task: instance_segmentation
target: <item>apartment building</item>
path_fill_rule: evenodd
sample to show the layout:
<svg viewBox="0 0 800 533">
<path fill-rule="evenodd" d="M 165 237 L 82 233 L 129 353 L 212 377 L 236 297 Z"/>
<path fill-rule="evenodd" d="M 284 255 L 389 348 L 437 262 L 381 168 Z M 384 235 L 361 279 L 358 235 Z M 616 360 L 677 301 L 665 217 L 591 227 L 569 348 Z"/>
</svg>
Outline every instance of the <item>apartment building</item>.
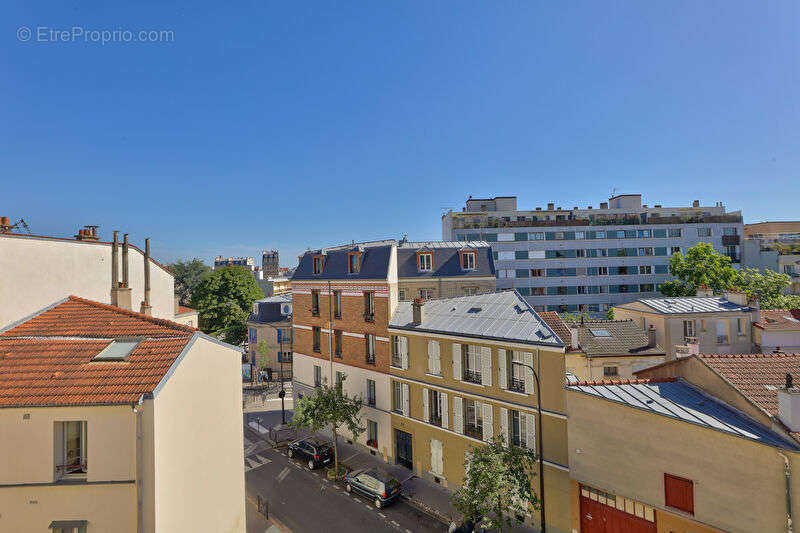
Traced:
<svg viewBox="0 0 800 533">
<path fill-rule="evenodd" d="M 791 283 L 784 292 L 788 294 L 800 295 L 800 221 L 783 221 L 779 222 L 766 222 L 744 225 L 743 258 L 743 266 L 751 268 L 768 269 L 790 276 Z"/>
<path fill-rule="evenodd" d="M 563 343 L 515 290 L 495 293 L 400 303 L 389 324 L 391 351 L 391 444 L 396 461 L 417 475 L 454 490 L 463 482 L 464 461 L 470 449 L 500 435 L 508 442 L 533 449 L 544 455 L 544 476 L 547 531 L 569 532 L 569 475 L 564 390 L 565 375 Z M 526 523 L 534 526 L 540 523 L 539 513 L 532 511 L 526 517 Z M 537 391 L 533 371 L 529 367 L 537 369 L 542 389 Z M 537 403 L 537 392 L 541 395 L 541 407 Z"/>
<path fill-rule="evenodd" d="M 677 352 L 682 355 L 690 353 L 750 353 L 752 349 L 752 324 L 760 322 L 760 312 L 757 301 L 749 302 L 746 294 L 729 290 L 721 297 L 714 296 L 710 290 L 699 290 L 696 297 L 675 297 L 647 298 L 614 307 L 614 316 L 618 319 L 630 319 L 645 331 L 651 327 L 655 329 L 656 342 L 664 347 L 668 358 L 674 358 Z"/>
<path fill-rule="evenodd" d="M 264 278 L 275 277 L 279 277 L 281 274 L 279 260 L 279 252 L 276 250 L 264 250 L 262 253 L 262 270 Z"/>
<path fill-rule="evenodd" d="M 404 238 L 397 243 L 398 295 L 400 301 L 412 300 L 416 298 L 443 298 L 494 292 L 496 287 L 496 274 L 490 246 L 487 242 L 409 242 Z"/>
<path fill-rule="evenodd" d="M 645 332 L 638 323 L 629 320 L 564 320 L 556 312 L 540 312 L 540 316 L 565 343 L 565 361 L 566 371 L 580 381 L 588 381 L 608 379 L 631 379 L 636 371 L 662 363 L 666 355 L 665 351 L 656 341 L 656 331 L 652 326 Z"/>
<path fill-rule="evenodd" d="M 261 299 L 254 302 L 252 312 L 247 322 L 248 332 L 248 352 L 251 364 L 260 370 L 270 369 L 274 377 L 288 378 L 292 377 L 292 334 L 292 294 L 282 294 Z"/>
<path fill-rule="evenodd" d="M 143 250 L 129 242 L 128 235 L 124 234 L 120 243 L 119 232 L 114 232 L 112 242 L 101 241 L 96 226 L 88 226 L 80 230 L 74 238 L 67 238 L 11 233 L 9 224 L 0 224 L 0 270 L 3 276 L 0 282 L 0 327 L 21 319 L 59 299 L 75 295 L 170 320 L 175 319 L 174 288 L 174 277 L 168 269 L 150 256 L 148 238 Z"/>
<path fill-rule="evenodd" d="M 241 351 L 190 327 L 82 298 L 70 297 L 52 304 L 12 326 L 0 330 L 0 455 L 6 459 L 0 462 L 0 531 L 31 533 L 55 530 L 84 533 L 115 532 L 245 532 L 243 436 L 241 426 Z"/>
<path fill-rule="evenodd" d="M 442 218 L 442 239 L 457 241 L 489 241 L 494 254 L 498 289 L 516 288 L 537 311 L 580 312 L 602 312 L 615 305 L 654 295 L 660 283 L 669 279 L 668 260 L 673 253 L 685 251 L 700 242 L 710 243 L 721 253 L 728 255 L 737 265 L 740 260 L 740 242 L 743 228 L 741 212 L 727 212 L 723 205 L 703 206 L 695 200 L 690 207 L 643 206 L 641 194 L 617 195 L 600 204 L 599 210 L 592 207 L 565 209 L 550 202 L 545 209 L 518 210 L 516 196 L 475 199 L 470 197 L 461 212 L 448 211 Z"/>
</svg>

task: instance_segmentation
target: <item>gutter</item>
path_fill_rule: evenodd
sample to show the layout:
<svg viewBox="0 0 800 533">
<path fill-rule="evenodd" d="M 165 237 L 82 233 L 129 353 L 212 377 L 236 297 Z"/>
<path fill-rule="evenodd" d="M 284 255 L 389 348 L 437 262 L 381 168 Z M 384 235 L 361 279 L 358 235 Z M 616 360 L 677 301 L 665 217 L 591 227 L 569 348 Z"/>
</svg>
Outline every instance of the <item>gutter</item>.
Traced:
<svg viewBox="0 0 800 533">
<path fill-rule="evenodd" d="M 791 503 L 791 473 L 789 460 L 787 456 L 780 451 L 777 451 L 778 455 L 782 457 L 784 461 L 785 490 L 786 494 L 787 533 L 793 533 L 793 525 Z"/>
</svg>

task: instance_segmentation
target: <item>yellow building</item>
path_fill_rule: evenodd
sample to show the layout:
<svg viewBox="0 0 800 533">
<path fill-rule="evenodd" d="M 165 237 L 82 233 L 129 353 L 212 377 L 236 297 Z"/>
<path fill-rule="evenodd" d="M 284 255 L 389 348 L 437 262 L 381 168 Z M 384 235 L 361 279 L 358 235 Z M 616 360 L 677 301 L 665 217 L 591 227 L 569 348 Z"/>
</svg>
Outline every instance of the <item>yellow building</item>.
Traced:
<svg viewBox="0 0 800 533">
<path fill-rule="evenodd" d="M 464 478 L 464 460 L 470 449 L 501 435 L 509 442 L 537 450 L 537 435 L 541 433 L 544 462 L 545 502 L 548 531 L 567 532 L 570 526 L 569 475 L 564 390 L 565 376 L 563 343 L 516 292 L 508 292 L 400 303 L 389 324 L 392 346 L 390 373 L 392 397 L 392 438 L 396 461 L 420 476 L 454 490 Z M 541 379 L 542 427 L 539 427 L 534 374 L 524 364 L 536 368 Z M 539 512 L 532 512 L 525 520 L 532 525 L 539 523 Z M 538 481 L 534 481 L 534 491 L 538 494 Z"/>
<path fill-rule="evenodd" d="M 0 331 L 0 457 L 0 531 L 17 533 L 55 531 L 76 533 L 125 532 L 245 532 L 243 436 L 241 426 L 241 356 L 239 350 L 205 335 L 193 328 L 77 297 L 69 297 Z"/>
</svg>

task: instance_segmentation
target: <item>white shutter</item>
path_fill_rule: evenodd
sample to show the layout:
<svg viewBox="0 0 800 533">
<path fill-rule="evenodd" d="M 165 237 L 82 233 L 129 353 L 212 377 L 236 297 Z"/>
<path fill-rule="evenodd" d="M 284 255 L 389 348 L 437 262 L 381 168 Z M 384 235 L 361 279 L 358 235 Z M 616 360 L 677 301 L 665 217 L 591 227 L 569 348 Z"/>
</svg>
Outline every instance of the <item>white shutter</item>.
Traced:
<svg viewBox="0 0 800 533">
<path fill-rule="evenodd" d="M 488 442 L 492 440 L 493 434 L 493 405 L 489 403 L 482 403 L 483 423 L 483 440 Z"/>
<path fill-rule="evenodd" d="M 503 349 L 497 349 L 498 369 L 498 376 L 499 386 L 503 389 L 507 389 L 508 384 L 507 373 L 507 351 Z"/>
<path fill-rule="evenodd" d="M 461 344 L 457 343 L 453 343 L 452 348 L 453 364 L 452 368 L 453 372 L 453 378 L 459 381 L 463 380 L 462 379 L 462 365 L 461 356 L 462 358 Z"/>
<path fill-rule="evenodd" d="M 428 373 L 435 374 L 434 349 L 434 345 L 435 341 L 432 340 L 428 340 Z"/>
<path fill-rule="evenodd" d="M 534 380 L 532 368 L 522 367 L 524 369 L 525 383 L 525 393 L 529 394 L 533 394 L 535 392 L 534 387 Z M 523 355 L 523 362 L 531 367 L 533 366 L 533 354 L 529 352 L 525 352 Z"/>
<path fill-rule="evenodd" d="M 507 446 L 509 443 L 508 420 L 508 409 L 500 406 L 500 432 Z"/>
<path fill-rule="evenodd" d="M 422 388 L 423 409 L 424 417 L 424 422 L 430 423 L 430 417 L 429 394 L 429 389 L 425 388 Z"/>
<path fill-rule="evenodd" d="M 410 414 L 409 404 L 410 402 L 410 390 L 409 384 L 402 384 L 403 398 L 403 415 L 408 417 Z"/>
<path fill-rule="evenodd" d="M 445 393 L 440 393 L 441 408 L 442 428 L 448 429 L 448 422 L 448 395 Z"/>
<path fill-rule="evenodd" d="M 400 350 L 401 358 L 401 364 L 403 369 L 409 369 L 408 337 L 401 336 L 403 337 L 399 337 Z"/>
<path fill-rule="evenodd" d="M 441 375 L 441 364 L 440 349 L 440 345 L 439 341 L 433 341 L 434 353 L 434 366 L 436 375 Z"/>
<path fill-rule="evenodd" d="M 481 347 L 482 354 L 481 359 L 482 364 L 481 371 L 481 379 L 482 385 L 487 386 L 492 386 L 492 360 L 491 358 L 492 348 L 483 346 L 485 347 Z"/>
<path fill-rule="evenodd" d="M 460 397 L 453 397 L 453 430 L 460 434 L 463 434 L 464 427 L 463 422 L 462 412 L 463 404 L 463 399 Z"/>
<path fill-rule="evenodd" d="M 525 414 L 526 418 L 526 447 L 535 451 L 536 453 L 536 416 L 533 414 Z"/>
<path fill-rule="evenodd" d="M 443 455 L 442 442 L 436 439 L 431 439 L 430 443 L 431 457 L 431 468 L 432 472 L 441 475 L 443 474 Z"/>
</svg>

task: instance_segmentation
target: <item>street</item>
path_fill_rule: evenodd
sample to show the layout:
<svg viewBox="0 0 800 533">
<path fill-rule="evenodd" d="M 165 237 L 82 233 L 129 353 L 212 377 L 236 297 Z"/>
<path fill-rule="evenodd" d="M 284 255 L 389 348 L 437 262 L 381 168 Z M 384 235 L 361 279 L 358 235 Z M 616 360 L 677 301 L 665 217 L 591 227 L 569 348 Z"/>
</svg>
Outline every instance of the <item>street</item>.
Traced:
<svg viewBox="0 0 800 533">
<path fill-rule="evenodd" d="M 377 509 L 365 498 L 347 494 L 343 485 L 325 479 L 325 468 L 312 471 L 302 464 L 285 456 L 285 448 L 273 449 L 246 425 L 244 430 L 246 490 L 249 494 L 261 496 L 268 501 L 270 515 L 276 518 L 295 533 L 324 531 L 345 532 L 361 531 L 426 532 L 440 532 L 448 530 L 446 525 L 413 507 L 402 499 L 383 509 Z"/>
</svg>

